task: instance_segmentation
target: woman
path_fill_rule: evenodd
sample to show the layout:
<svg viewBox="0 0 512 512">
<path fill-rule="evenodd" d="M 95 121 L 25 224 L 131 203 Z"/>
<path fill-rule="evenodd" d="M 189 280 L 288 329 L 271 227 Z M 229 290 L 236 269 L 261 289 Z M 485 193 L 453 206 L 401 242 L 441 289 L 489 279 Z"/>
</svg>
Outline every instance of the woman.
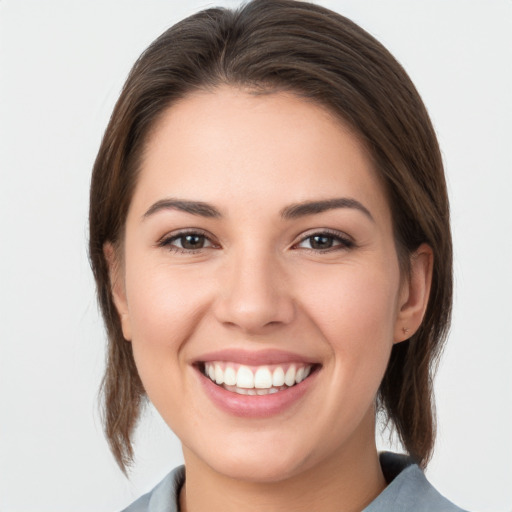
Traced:
<svg viewBox="0 0 512 512">
<path fill-rule="evenodd" d="M 158 38 L 135 64 L 114 111 L 95 163 L 91 188 L 90 254 L 109 337 L 109 359 L 104 381 L 106 433 L 116 460 L 124 470 L 132 458 L 131 435 L 146 395 L 182 442 L 186 469 L 179 468 L 127 510 L 313 510 L 460 510 L 432 489 L 421 471 L 432 453 L 435 429 L 432 411 L 432 373 L 448 327 L 451 303 L 451 244 L 447 193 L 439 149 L 428 115 L 412 83 L 392 56 L 374 39 L 350 21 L 323 8 L 303 2 L 255 0 L 235 12 L 213 8 L 181 21 Z M 385 411 L 410 456 L 378 455 L 374 437 L 376 411 Z"/>
</svg>

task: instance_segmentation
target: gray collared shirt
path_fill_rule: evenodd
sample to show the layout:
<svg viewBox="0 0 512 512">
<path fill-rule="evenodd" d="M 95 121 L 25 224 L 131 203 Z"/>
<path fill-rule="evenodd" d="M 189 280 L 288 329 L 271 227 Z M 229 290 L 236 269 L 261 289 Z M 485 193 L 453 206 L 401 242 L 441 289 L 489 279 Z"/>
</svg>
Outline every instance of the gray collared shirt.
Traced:
<svg viewBox="0 0 512 512">
<path fill-rule="evenodd" d="M 446 499 L 429 483 L 421 469 L 407 456 L 385 452 L 380 455 L 380 460 L 384 475 L 389 484 L 380 495 L 361 512 L 465 512 Z M 179 492 L 185 480 L 185 466 L 180 466 L 167 475 L 152 491 L 143 496 L 126 508 L 122 512 L 179 512 Z"/>
</svg>

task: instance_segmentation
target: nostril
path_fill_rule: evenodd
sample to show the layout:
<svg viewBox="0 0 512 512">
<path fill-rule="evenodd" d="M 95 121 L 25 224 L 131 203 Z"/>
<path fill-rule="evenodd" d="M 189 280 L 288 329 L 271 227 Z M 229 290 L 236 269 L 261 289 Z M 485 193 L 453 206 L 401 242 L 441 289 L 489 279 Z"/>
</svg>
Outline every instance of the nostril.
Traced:
<svg viewBox="0 0 512 512">
<path fill-rule="evenodd" d="M 264 273 L 256 270 L 250 275 L 244 271 L 243 275 L 237 275 L 236 270 L 224 286 L 223 294 L 219 295 L 212 309 L 218 321 L 230 328 L 236 327 L 247 333 L 255 333 L 288 324 L 292 321 L 295 315 L 295 306 L 287 290 L 283 288 L 276 276 L 272 277 L 271 272 Z"/>
</svg>

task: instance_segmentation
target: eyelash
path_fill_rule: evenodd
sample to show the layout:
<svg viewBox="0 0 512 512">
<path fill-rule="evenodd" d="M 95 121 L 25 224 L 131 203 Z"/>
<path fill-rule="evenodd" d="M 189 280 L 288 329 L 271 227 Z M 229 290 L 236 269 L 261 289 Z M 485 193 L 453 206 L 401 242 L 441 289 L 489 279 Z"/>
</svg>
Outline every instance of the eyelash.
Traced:
<svg viewBox="0 0 512 512">
<path fill-rule="evenodd" d="M 347 236 L 340 232 L 332 230 L 326 229 L 322 229 L 324 230 L 312 232 L 301 238 L 301 240 L 292 247 L 296 247 L 305 241 L 312 238 L 317 237 L 331 238 L 334 242 L 339 242 L 338 244 L 328 248 L 324 250 L 319 249 L 307 248 L 301 248 L 304 250 L 318 254 L 322 254 L 337 251 L 350 249 L 355 247 L 354 241 Z"/>
<path fill-rule="evenodd" d="M 208 234 L 200 230 L 190 230 L 177 233 L 167 237 L 162 238 L 157 244 L 158 247 L 164 247 L 170 251 L 181 254 L 196 254 L 207 248 L 218 248 L 219 246 L 212 241 Z M 325 229 L 324 230 L 312 232 L 301 238 L 292 248 L 296 248 L 304 242 L 315 237 L 322 237 L 332 239 L 333 243 L 338 242 L 338 244 L 324 250 L 304 247 L 300 249 L 317 254 L 322 254 L 342 250 L 346 250 L 355 247 L 355 242 L 341 232 Z M 183 239 L 188 236 L 204 237 L 212 246 L 206 247 L 202 247 L 198 249 L 187 249 L 173 245 L 176 240 Z"/>
<path fill-rule="evenodd" d="M 177 247 L 171 244 L 177 240 L 183 239 L 187 236 L 193 236 L 202 237 L 210 242 L 212 247 L 218 247 L 211 239 L 208 234 L 200 230 L 196 229 L 197 230 L 191 230 L 179 232 L 170 236 L 162 238 L 157 244 L 158 247 L 164 247 L 170 251 L 181 254 L 195 254 L 206 248 L 203 247 L 198 249 L 188 249 Z"/>
</svg>

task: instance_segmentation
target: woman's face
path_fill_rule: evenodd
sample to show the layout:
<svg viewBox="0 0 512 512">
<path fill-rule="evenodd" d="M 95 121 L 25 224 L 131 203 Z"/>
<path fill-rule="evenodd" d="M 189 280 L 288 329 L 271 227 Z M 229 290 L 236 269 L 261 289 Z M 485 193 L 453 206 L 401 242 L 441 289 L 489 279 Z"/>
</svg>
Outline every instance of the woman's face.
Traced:
<svg viewBox="0 0 512 512">
<path fill-rule="evenodd" d="M 401 336 L 400 312 L 407 293 L 401 283 L 388 203 L 365 150 L 354 135 L 323 108 L 288 93 L 256 95 L 225 86 L 213 92 L 193 93 L 166 111 L 149 138 L 134 196 L 127 216 L 123 267 L 114 290 L 125 336 L 132 343 L 136 364 L 149 398 L 183 444 L 186 463 L 204 464 L 225 475 L 259 481 L 277 481 L 351 454 L 355 456 L 374 443 L 374 401 L 394 342 Z"/>
</svg>

